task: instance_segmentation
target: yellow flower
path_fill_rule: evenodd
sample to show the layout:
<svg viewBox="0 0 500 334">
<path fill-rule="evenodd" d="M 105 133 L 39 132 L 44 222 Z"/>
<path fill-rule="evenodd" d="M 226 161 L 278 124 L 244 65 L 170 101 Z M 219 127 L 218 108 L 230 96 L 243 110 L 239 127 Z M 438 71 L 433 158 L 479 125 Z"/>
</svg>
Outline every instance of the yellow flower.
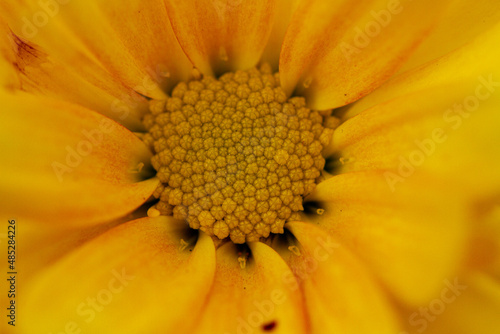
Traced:
<svg viewBox="0 0 500 334">
<path fill-rule="evenodd" d="M 500 84 L 500 7 L 497 1 L 323 0 L 290 1 L 162 0 L 144 1 L 10 0 L 0 3 L 1 164 L 2 247 L 8 251 L 1 263 L 8 285 L 2 285 L 3 333 L 495 333 L 500 327 L 500 177 L 499 126 Z M 232 157 L 244 160 L 240 197 L 234 198 L 231 189 L 221 192 L 237 173 L 229 172 Z M 198 130 L 210 135 L 214 144 L 201 153 L 191 147 Z M 231 139 L 239 157 L 221 149 L 230 139 L 215 144 L 217 136 Z M 180 122 L 186 109 L 200 116 Z M 227 118 L 225 132 L 213 129 Z M 248 143 L 237 148 L 238 140 L 246 136 Z M 309 168 L 324 167 L 321 176 Z M 279 116 L 290 112 L 281 126 Z M 227 166 L 228 174 L 215 174 Z M 190 196 L 202 194 L 192 203 Z"/>
</svg>

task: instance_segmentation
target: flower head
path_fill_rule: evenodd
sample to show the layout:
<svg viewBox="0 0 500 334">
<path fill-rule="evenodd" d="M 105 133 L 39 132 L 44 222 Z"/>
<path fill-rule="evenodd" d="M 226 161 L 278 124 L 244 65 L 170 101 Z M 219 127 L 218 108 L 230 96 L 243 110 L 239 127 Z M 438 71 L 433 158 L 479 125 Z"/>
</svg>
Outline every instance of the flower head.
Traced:
<svg viewBox="0 0 500 334">
<path fill-rule="evenodd" d="M 3 103 L 1 197 L 7 230 L 9 294 L 3 294 L 2 305 L 8 305 L 8 320 L 1 323 L 9 333 L 238 333 L 495 333 L 498 327 L 500 266 L 499 143 L 500 68 L 499 63 L 500 10 L 495 1 L 373 1 L 321 0 L 287 1 L 163 0 L 143 1 L 4 1 L 0 6 L 0 94 Z"/>
</svg>

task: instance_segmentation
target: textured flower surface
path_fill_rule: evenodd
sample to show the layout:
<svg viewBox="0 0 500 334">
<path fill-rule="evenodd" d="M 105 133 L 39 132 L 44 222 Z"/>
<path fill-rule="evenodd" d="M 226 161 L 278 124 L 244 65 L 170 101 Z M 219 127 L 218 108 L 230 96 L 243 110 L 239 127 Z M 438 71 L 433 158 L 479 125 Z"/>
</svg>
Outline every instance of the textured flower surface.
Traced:
<svg viewBox="0 0 500 334">
<path fill-rule="evenodd" d="M 181 0 L 122 1 L 112 0 L 4 0 L 0 5 L 1 186 L 2 252 L 2 333 L 497 333 L 500 326 L 500 31 L 499 1 L 361 0 Z"/>
</svg>

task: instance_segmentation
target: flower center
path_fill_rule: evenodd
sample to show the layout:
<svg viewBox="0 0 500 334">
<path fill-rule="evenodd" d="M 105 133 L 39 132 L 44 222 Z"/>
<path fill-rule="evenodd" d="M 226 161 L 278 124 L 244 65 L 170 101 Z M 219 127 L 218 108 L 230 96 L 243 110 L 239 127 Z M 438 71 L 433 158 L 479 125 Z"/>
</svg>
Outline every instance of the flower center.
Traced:
<svg viewBox="0 0 500 334">
<path fill-rule="evenodd" d="M 306 108 L 304 98 L 296 97 L 288 99 L 279 85 L 279 73 L 273 73 L 267 64 L 258 69 L 226 73 L 218 79 L 211 77 L 179 83 L 165 101 L 152 101 L 149 112 L 143 120 L 148 132 L 143 138 L 155 154 L 151 161 L 161 183 L 155 194 L 159 201 L 154 208 L 164 215 L 172 215 L 176 218 L 186 220 L 191 228 L 199 229 L 210 235 L 223 239 L 229 237 L 236 244 L 267 238 L 270 233 L 282 233 L 286 221 L 299 220 L 303 198 L 312 192 L 325 164 L 325 160 L 321 154 L 323 147 L 329 143 L 333 131 L 325 126 L 329 113 L 323 113 Z"/>
</svg>

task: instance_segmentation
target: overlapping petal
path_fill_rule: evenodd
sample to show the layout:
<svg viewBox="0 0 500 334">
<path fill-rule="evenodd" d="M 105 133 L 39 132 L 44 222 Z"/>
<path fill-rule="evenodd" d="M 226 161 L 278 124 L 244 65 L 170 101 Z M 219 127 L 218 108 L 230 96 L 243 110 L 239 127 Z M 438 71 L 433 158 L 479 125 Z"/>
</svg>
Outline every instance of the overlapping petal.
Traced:
<svg viewBox="0 0 500 334">
<path fill-rule="evenodd" d="M 17 227 L 15 238 L 17 241 L 17 254 L 25 254 L 16 258 L 16 264 L 18 268 L 22 268 L 22 274 L 26 277 L 34 277 L 41 271 L 47 267 L 58 261 L 67 254 L 99 235 L 116 226 L 133 220 L 145 217 L 148 205 L 146 205 L 131 213 L 108 222 L 102 222 L 101 224 L 89 226 L 68 226 L 60 224 L 56 226 L 51 225 L 47 226 L 46 218 L 42 217 L 32 218 L 27 219 L 18 217 L 8 212 L 2 212 L 3 229 L 7 231 L 8 221 L 15 219 Z M 40 226 L 44 226 L 43 230 Z"/>
<path fill-rule="evenodd" d="M 289 95 L 293 91 L 306 97 L 310 106 L 317 109 L 325 109 L 343 106 L 364 96 L 379 86 L 397 71 L 397 70 L 432 30 L 447 1 L 395 1 L 377 0 L 355 1 L 340 0 L 330 1 L 315 0 L 301 2 L 296 11 L 286 35 L 280 58 L 280 66 L 282 85 Z"/>
<path fill-rule="evenodd" d="M 289 263 L 300 283 L 301 290 L 303 291 L 308 314 L 310 318 L 311 333 L 396 333 L 399 325 L 390 306 L 378 284 L 360 261 L 345 247 L 339 244 L 337 239 L 316 226 L 300 222 L 291 222 L 287 226 L 297 239 L 299 245 L 300 255 L 291 255 Z"/>
<path fill-rule="evenodd" d="M 258 63 L 271 33 L 273 26 L 275 14 L 275 0 L 270 1 L 258 0 L 254 1 L 230 0 L 188 0 L 182 1 L 166 0 L 166 4 L 173 29 L 183 49 L 193 64 L 205 74 L 221 74 L 227 71 L 250 68 Z"/>
<path fill-rule="evenodd" d="M 428 173 L 447 181 L 451 186 L 462 185 L 462 192 L 476 198 L 497 195 L 500 184 L 500 155 L 496 144 L 500 139 L 497 125 L 500 121 L 498 106 L 500 102 L 500 72 L 484 72 L 472 80 L 451 85 L 441 85 L 437 91 L 435 87 L 399 97 L 371 108 L 343 123 L 335 132 L 332 146 L 333 150 L 342 156 L 346 162 L 339 170 L 339 172 L 385 169 L 388 180 L 395 187 L 415 174 Z"/>
<path fill-rule="evenodd" d="M 191 70 L 191 66 L 178 44 L 172 31 L 163 1 L 159 0 L 145 2 L 137 0 L 124 2 L 96 0 L 90 1 L 61 1 L 43 2 L 28 0 L 16 2 L 12 1 L 2 3 L 3 12 L 12 30 L 19 36 L 41 46 L 50 56 L 58 59 L 67 65 L 79 68 L 79 74 L 85 77 L 100 77 L 95 73 L 102 67 L 118 78 L 127 87 L 152 98 L 161 98 L 165 96 L 161 88 L 169 88 L 178 81 L 187 78 Z"/>
<path fill-rule="evenodd" d="M 300 0 L 276 0 L 276 11 L 277 15 L 275 16 L 272 31 L 262 56 L 262 61 L 270 64 L 275 72 L 279 70 L 279 57 L 281 52 L 281 48 L 284 41 L 285 35 L 292 18 L 293 14 L 297 8 Z"/>
<path fill-rule="evenodd" d="M 264 332 L 269 331 L 273 333 L 306 333 L 306 320 L 303 310 L 304 305 L 300 294 L 291 288 L 289 279 L 293 275 L 285 262 L 268 246 L 262 243 L 251 244 L 251 257 L 241 269 L 241 262 L 246 255 L 241 255 L 238 261 L 238 251 L 233 243 L 227 243 L 217 250 L 217 267 L 213 286 L 205 307 L 200 318 L 197 322 L 197 330 L 193 333 L 239 333 Z"/>
<path fill-rule="evenodd" d="M 335 176 L 319 184 L 315 193 L 306 202 L 306 208 L 316 201 L 324 211 L 321 215 L 315 212 L 309 218 L 311 223 L 316 223 L 334 235 L 357 255 L 384 283 L 386 287 L 398 300 L 410 305 L 417 305 L 436 293 L 440 288 L 444 279 L 448 278 L 456 272 L 464 261 L 469 227 L 467 223 L 468 208 L 464 205 L 464 201 L 453 186 L 447 187 L 445 182 L 429 177 L 425 178 L 415 176 L 393 190 L 384 176 L 384 171 L 372 171 L 368 172 L 353 172 Z"/>
<path fill-rule="evenodd" d="M 94 224 L 120 217 L 134 210 L 146 201 L 155 189 L 158 182 L 156 179 L 141 181 L 144 176 L 139 172 L 141 167 L 149 164 L 150 153 L 145 144 L 132 133 L 118 124 L 95 112 L 55 100 L 38 98 L 25 93 L 10 94 L 1 92 L 2 103 L 8 109 L 0 115 L 2 127 L 1 140 L 2 161 L 0 181 L 2 190 L 0 195 L 4 210 L 19 218 L 43 219 L 46 225 L 63 224 L 67 226 Z"/>
<path fill-rule="evenodd" d="M 131 130 L 138 130 L 142 128 L 140 117 L 147 107 L 147 100 L 131 89 L 128 89 L 122 84 L 102 69 L 96 68 L 96 77 L 85 77 L 77 67 L 65 64 L 46 53 L 41 47 L 22 39 L 7 29 L 2 37 L 6 39 L 0 42 L 4 51 L 4 57 L 10 64 L 11 70 L 9 76 L 11 81 L 17 81 L 15 88 L 38 95 L 47 96 L 81 105 L 85 107 L 99 112 L 127 127 Z"/>
<path fill-rule="evenodd" d="M 98 333 L 107 332 L 139 333 L 172 332 L 189 332 L 194 323 L 185 319 L 186 314 L 196 316 L 202 307 L 211 286 L 215 268 L 215 250 L 212 240 L 202 233 L 195 246 L 181 250 L 180 241 L 188 227 L 183 223 L 166 217 L 140 219 L 116 227 L 87 243 L 47 269 L 33 280 L 23 286 L 23 295 L 19 299 L 24 321 L 19 323 L 22 332 L 44 332 L 77 331 Z"/>
<path fill-rule="evenodd" d="M 482 75 L 500 74 L 500 65 L 498 61 L 500 54 L 500 49 L 497 45 L 500 35 L 500 24 L 496 24 L 461 47 L 441 57 L 433 59 L 425 64 L 394 77 L 379 88 L 361 100 L 351 106 L 345 118 L 350 118 L 369 108 L 381 103 L 397 98 L 427 90 L 433 89 L 441 93 L 446 92 L 443 97 L 456 94 L 446 86 L 454 85 L 468 88 L 473 94 L 478 82 L 478 77 Z"/>
<path fill-rule="evenodd" d="M 0 16 L 0 90 L 7 89 L 16 89 L 20 86 L 18 78 L 14 70 L 11 65 L 12 61 L 15 59 L 15 55 L 11 47 L 12 40 L 10 34 L 8 33 L 9 29 L 8 26 Z"/>
</svg>

